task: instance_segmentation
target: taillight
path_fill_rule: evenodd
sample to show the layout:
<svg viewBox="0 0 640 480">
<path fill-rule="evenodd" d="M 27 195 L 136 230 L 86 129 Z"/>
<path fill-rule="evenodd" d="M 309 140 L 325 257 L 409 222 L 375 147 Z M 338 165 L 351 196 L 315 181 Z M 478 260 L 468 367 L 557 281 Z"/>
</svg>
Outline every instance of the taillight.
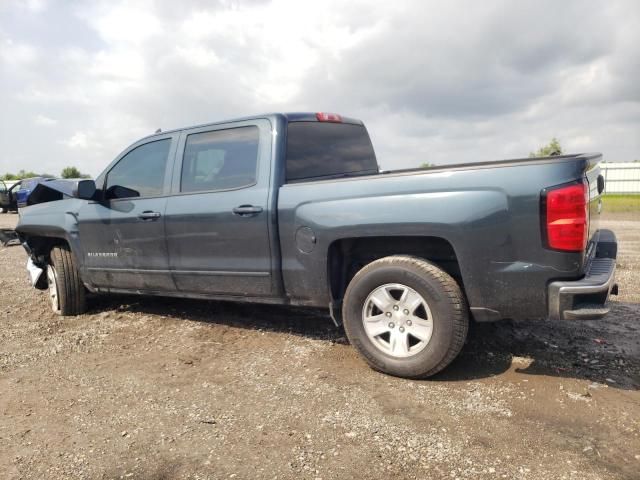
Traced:
<svg viewBox="0 0 640 480">
<path fill-rule="evenodd" d="M 317 120 L 321 122 L 328 122 L 341 123 L 342 119 L 340 115 L 333 113 L 318 112 L 316 115 Z"/>
<path fill-rule="evenodd" d="M 588 238 L 588 228 L 589 214 L 588 210 L 589 198 L 589 185 L 585 182 L 556 187 L 546 190 L 542 197 L 547 246 L 552 249 L 566 251 L 584 251 Z"/>
</svg>

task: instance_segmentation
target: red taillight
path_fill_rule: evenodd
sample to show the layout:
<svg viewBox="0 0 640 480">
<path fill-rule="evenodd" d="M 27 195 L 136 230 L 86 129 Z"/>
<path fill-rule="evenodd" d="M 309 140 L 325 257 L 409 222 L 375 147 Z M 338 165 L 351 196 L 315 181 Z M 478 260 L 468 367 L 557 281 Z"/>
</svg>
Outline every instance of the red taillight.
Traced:
<svg viewBox="0 0 640 480">
<path fill-rule="evenodd" d="M 321 122 L 328 122 L 341 123 L 342 119 L 340 115 L 333 113 L 318 112 L 316 115 L 317 120 Z"/>
<path fill-rule="evenodd" d="M 549 248 L 565 251 L 584 251 L 588 238 L 588 213 L 589 193 L 587 182 L 555 188 L 547 191 L 545 199 L 546 205 L 546 235 Z"/>
</svg>

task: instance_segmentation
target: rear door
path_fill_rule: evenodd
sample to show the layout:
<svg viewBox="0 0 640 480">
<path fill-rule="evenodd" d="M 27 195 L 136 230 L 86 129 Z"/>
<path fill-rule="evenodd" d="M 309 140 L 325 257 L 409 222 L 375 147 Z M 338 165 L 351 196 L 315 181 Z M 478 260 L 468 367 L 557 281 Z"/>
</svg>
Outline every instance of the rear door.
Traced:
<svg viewBox="0 0 640 480">
<path fill-rule="evenodd" d="M 165 236 L 165 212 L 173 159 L 178 134 L 156 137 L 152 140 L 136 144 L 122 155 L 107 172 L 101 185 L 104 197 L 99 201 L 88 202 L 80 209 L 78 217 L 79 232 L 88 274 L 92 284 L 99 287 L 155 292 L 174 291 L 175 287 L 168 266 L 168 255 Z"/>
<path fill-rule="evenodd" d="M 271 248 L 269 238 L 269 214 L 268 207 L 271 155 L 272 128 L 269 120 L 253 120 L 223 125 L 192 129 L 183 132 L 179 143 L 171 196 L 168 201 L 166 212 L 166 226 L 169 263 L 178 290 L 190 293 L 259 296 L 268 296 L 272 294 Z"/>
</svg>

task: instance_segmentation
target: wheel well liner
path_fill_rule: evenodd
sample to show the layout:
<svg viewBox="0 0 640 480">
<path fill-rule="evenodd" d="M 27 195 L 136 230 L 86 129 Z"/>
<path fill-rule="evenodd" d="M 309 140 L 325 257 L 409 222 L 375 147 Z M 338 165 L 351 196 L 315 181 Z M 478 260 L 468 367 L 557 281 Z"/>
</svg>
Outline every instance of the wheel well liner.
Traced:
<svg viewBox="0 0 640 480">
<path fill-rule="evenodd" d="M 392 255 L 409 255 L 419 257 L 434 263 L 454 278 L 464 291 L 458 260 L 452 245 L 446 240 L 440 237 L 422 236 L 393 236 L 391 237 L 366 237 L 341 239 L 334 242 L 329 246 L 327 267 L 330 293 L 333 300 L 341 300 L 351 279 L 362 267 L 375 260 Z"/>
<path fill-rule="evenodd" d="M 51 250 L 56 246 L 65 246 L 70 248 L 70 244 L 66 239 L 59 237 L 28 235 L 23 235 L 22 237 L 23 243 L 25 243 L 33 260 L 41 264 L 45 264 L 48 263 Z"/>
</svg>

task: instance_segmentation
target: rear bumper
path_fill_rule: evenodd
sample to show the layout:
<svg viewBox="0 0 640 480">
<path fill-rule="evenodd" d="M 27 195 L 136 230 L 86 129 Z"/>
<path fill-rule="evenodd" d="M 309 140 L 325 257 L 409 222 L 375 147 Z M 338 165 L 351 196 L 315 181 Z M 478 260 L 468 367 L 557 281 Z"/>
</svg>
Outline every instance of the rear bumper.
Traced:
<svg viewBox="0 0 640 480">
<path fill-rule="evenodd" d="M 599 319 L 605 316 L 609 310 L 607 303 L 610 293 L 617 293 L 617 286 L 615 282 L 615 274 L 617 250 L 617 240 L 614 233 L 609 230 L 600 230 L 595 257 L 589 265 L 587 273 L 582 279 L 573 281 L 555 281 L 549 284 L 548 291 L 548 314 L 550 320 L 586 320 Z"/>
</svg>

